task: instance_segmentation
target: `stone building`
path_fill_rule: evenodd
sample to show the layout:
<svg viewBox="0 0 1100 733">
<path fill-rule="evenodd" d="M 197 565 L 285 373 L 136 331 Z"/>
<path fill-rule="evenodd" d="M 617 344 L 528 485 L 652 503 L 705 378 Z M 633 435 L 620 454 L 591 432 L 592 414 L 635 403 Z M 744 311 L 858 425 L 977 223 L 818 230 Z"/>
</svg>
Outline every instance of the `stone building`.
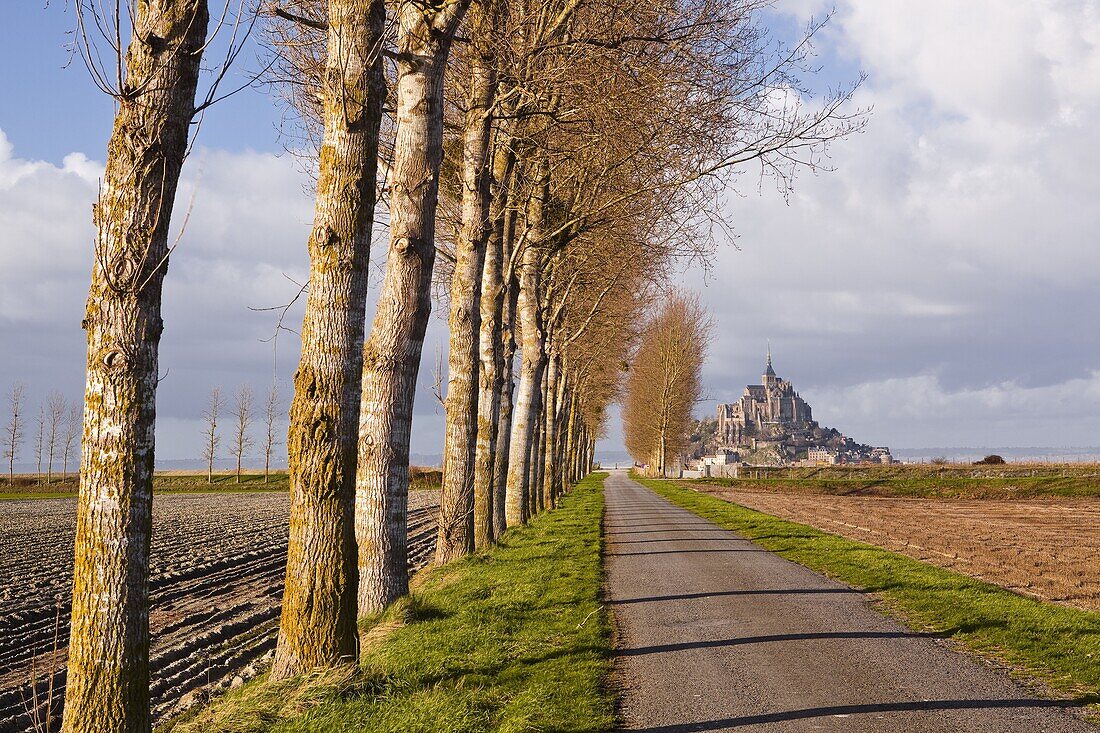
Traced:
<svg viewBox="0 0 1100 733">
<path fill-rule="evenodd" d="M 790 383 L 776 375 L 769 346 L 765 369 L 760 384 L 748 385 L 738 401 L 717 406 L 717 425 L 713 445 L 718 451 L 739 452 L 742 459 L 753 465 L 789 464 L 803 461 L 810 464 L 867 463 L 892 463 L 888 448 L 860 444 L 831 428 L 823 427 L 813 420 L 811 407 L 801 398 Z"/>
<path fill-rule="evenodd" d="M 789 428 L 811 430 L 817 426 L 813 421 L 811 408 L 798 394 L 789 382 L 778 377 L 773 368 L 771 352 L 769 346 L 765 371 L 761 379 L 762 384 L 747 386 L 738 402 L 718 405 L 717 415 L 718 423 L 717 439 L 719 444 L 725 446 L 749 446 L 754 438 L 765 439 Z"/>
</svg>

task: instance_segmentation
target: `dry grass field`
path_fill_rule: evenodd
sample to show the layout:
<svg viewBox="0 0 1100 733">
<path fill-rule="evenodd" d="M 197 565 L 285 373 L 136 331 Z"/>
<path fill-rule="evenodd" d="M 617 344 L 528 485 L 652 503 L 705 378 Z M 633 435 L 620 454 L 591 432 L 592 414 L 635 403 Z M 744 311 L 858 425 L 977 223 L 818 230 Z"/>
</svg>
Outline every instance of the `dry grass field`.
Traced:
<svg viewBox="0 0 1100 733">
<path fill-rule="evenodd" d="M 284 491 L 248 492 L 166 493 L 155 500 L 151 564 L 151 693 L 155 719 L 161 719 L 232 683 L 235 677 L 248 678 L 274 647 L 286 561 L 288 497 Z M 0 731 L 29 730 L 30 722 L 26 716 L 32 661 L 42 688 L 51 675 L 62 690 L 71 593 L 75 498 L 0 501 L 0 645 Z M 434 542 L 436 491 L 414 491 L 410 497 L 410 564 L 417 568 L 428 562 Z M 196 482 L 193 477 L 158 477 L 158 491 L 174 479 L 183 484 Z M 57 652 L 52 654 L 55 622 L 60 640 Z"/>
<path fill-rule="evenodd" d="M 1026 499 L 903 498 L 913 491 L 897 491 L 885 483 L 877 487 L 862 486 L 850 492 L 833 487 L 826 493 L 802 482 L 779 479 L 737 481 L 724 481 L 725 487 L 695 482 L 686 484 L 743 506 L 897 552 L 1007 588 L 1018 593 L 1089 610 L 1100 611 L 1100 498 L 1095 498 L 1095 480 L 1078 475 L 1064 480 L 1060 470 L 1048 468 L 1044 475 L 1024 476 L 1032 480 L 1024 492 L 1012 485 L 1013 477 L 997 478 L 993 484 L 979 476 L 967 482 L 951 475 L 943 492 L 925 491 L 932 495 L 1040 495 Z M 1044 495 L 1035 488 L 1045 482 L 1059 488 Z M 912 487 L 912 475 L 902 477 Z M 920 475 L 921 485 L 930 477 Z"/>
</svg>

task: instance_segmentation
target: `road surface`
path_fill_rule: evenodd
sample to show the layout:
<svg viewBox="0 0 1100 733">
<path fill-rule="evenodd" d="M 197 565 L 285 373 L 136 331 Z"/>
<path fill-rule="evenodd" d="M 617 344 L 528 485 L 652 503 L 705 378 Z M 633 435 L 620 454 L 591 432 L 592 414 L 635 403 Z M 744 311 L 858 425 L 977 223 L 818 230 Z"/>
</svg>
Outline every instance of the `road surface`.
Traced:
<svg viewBox="0 0 1100 733">
<path fill-rule="evenodd" d="M 874 611 L 866 595 L 759 548 L 748 541 L 662 499 L 619 471 L 606 480 L 607 598 L 616 620 L 617 672 L 626 729 L 660 733 L 696 731 L 830 731 L 892 733 L 1100 733 L 1100 729 L 1074 716 L 1065 702 L 1035 698 L 1003 674 L 949 649 L 942 641 L 912 631 Z"/>
</svg>

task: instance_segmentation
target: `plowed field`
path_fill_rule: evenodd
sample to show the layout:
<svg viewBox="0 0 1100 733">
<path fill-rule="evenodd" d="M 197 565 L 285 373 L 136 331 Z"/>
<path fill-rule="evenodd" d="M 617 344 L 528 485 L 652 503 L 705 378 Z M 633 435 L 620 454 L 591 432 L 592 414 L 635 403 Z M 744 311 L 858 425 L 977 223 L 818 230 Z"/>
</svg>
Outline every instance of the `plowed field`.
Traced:
<svg viewBox="0 0 1100 733">
<path fill-rule="evenodd" d="M 235 677 L 248 678 L 274 648 L 286 563 L 288 499 L 285 493 L 159 494 L 154 501 L 154 524 L 151 560 L 151 691 L 154 720 L 170 715 L 231 684 Z M 64 684 L 64 660 L 71 594 L 75 499 L 0 501 L 0 697 L 0 732 L 28 730 L 29 678 L 33 660 L 42 691 L 51 672 L 60 691 Z M 410 565 L 417 568 L 428 562 L 434 543 L 436 492 L 418 491 L 410 494 Z M 55 622 L 59 632 L 59 651 L 52 656 Z"/>
<path fill-rule="evenodd" d="M 907 499 L 735 490 L 693 485 L 730 501 L 756 510 L 890 550 L 992 583 L 1022 594 L 1100 612 L 1100 499 L 966 500 Z"/>
</svg>

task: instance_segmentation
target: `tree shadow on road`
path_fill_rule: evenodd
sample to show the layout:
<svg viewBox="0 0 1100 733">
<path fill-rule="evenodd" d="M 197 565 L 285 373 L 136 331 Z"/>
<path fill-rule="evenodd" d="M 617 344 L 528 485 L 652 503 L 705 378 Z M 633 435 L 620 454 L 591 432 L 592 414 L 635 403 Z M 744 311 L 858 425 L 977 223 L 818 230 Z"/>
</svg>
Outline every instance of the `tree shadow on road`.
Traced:
<svg viewBox="0 0 1100 733">
<path fill-rule="evenodd" d="M 1074 708 L 1081 704 L 1076 700 L 1052 700 L 1021 698 L 1013 699 L 938 700 L 829 706 L 802 709 L 736 717 L 716 720 L 633 729 L 639 733 L 685 733 L 722 730 L 752 725 L 758 725 L 832 716 L 896 712 L 912 712 L 1022 708 Z"/>
<path fill-rule="evenodd" d="M 937 635 L 925 633 L 898 631 L 844 631 L 842 632 L 823 632 L 778 634 L 713 640 L 702 640 L 622 649 L 617 652 L 617 656 L 625 657 L 706 648 L 727 647 L 763 643 L 814 640 L 839 639 L 917 639 L 932 638 Z"/>
</svg>

